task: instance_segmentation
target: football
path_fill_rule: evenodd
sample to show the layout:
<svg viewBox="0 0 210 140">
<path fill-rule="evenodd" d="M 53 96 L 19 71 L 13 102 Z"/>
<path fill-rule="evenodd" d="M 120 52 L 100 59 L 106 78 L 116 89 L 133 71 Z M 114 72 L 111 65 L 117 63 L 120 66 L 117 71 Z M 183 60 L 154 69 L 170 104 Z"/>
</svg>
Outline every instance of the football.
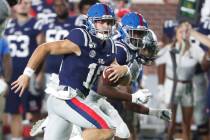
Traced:
<svg viewBox="0 0 210 140">
<path fill-rule="evenodd" d="M 109 67 L 106 67 L 104 70 L 102 75 L 103 83 L 107 85 L 115 87 L 116 86 L 120 83 L 118 82 L 119 80 L 115 83 L 114 82 L 109 80 L 108 78 L 109 76 L 113 71 L 114 70 L 110 70 Z"/>
<path fill-rule="evenodd" d="M 113 71 L 109 69 L 109 67 L 105 68 L 102 75 L 103 83 L 110 86 L 115 87 L 119 85 L 119 84 L 122 85 L 129 85 L 127 84 L 131 81 L 129 81 L 129 77 L 126 76 L 124 77 L 119 78 L 117 82 L 113 83 L 115 82 L 109 80 L 108 78 L 109 76 Z"/>
</svg>

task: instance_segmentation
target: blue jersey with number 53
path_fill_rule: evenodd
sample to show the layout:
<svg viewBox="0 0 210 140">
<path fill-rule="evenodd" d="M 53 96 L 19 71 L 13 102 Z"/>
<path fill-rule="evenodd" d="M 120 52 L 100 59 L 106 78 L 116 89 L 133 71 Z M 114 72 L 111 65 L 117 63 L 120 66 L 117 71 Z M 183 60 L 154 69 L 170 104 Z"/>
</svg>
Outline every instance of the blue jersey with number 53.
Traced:
<svg viewBox="0 0 210 140">
<path fill-rule="evenodd" d="M 59 73 L 60 85 L 64 85 L 72 87 L 73 89 L 77 89 L 79 90 L 86 96 L 98 77 L 101 73 L 104 68 L 104 66 L 108 66 L 114 61 L 115 57 L 115 49 L 114 44 L 112 40 L 109 40 L 103 41 L 91 35 L 85 30 L 81 28 L 77 28 L 72 30 L 67 38 L 68 39 L 73 42 L 79 46 L 81 51 L 81 55 L 79 56 L 78 56 L 74 54 L 64 55 L 63 61 L 61 65 L 61 69 Z"/>
<path fill-rule="evenodd" d="M 19 24 L 16 19 L 12 19 L 7 25 L 5 32 L 5 36 L 9 44 L 10 51 L 12 59 L 13 67 L 12 81 L 13 81 L 18 78 L 19 75 L 21 75 L 30 57 L 37 46 L 36 36 L 39 34 L 42 27 L 42 26 L 41 22 L 36 22 L 38 21 L 34 18 L 32 18 L 22 25 Z"/>
</svg>

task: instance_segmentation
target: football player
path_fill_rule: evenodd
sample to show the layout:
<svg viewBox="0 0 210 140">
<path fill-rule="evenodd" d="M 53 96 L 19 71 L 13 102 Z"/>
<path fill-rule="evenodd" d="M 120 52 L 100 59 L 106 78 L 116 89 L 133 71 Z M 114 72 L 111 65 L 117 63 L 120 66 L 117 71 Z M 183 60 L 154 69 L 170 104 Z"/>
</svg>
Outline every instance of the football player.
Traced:
<svg viewBox="0 0 210 140">
<path fill-rule="evenodd" d="M 110 119 L 96 106 L 89 106 L 84 100 L 85 96 L 87 96 L 97 77 L 101 72 L 105 66 L 108 66 L 113 63 L 118 66 L 111 69 L 118 71 L 114 74 L 114 78 L 109 79 L 113 81 L 125 76 L 130 76 L 127 66 L 121 66 L 116 63 L 114 43 L 110 39 L 112 31 L 112 27 L 115 23 L 115 16 L 112 9 L 107 6 L 106 4 L 97 4 L 91 6 L 88 13 L 89 27 L 91 27 L 87 30 L 80 28 L 73 29 L 65 40 L 57 41 L 43 44 L 38 46 L 28 63 L 26 68 L 23 73 L 12 85 L 12 89 L 16 92 L 20 92 L 19 96 L 22 96 L 28 85 L 29 79 L 40 64 L 48 54 L 58 55 L 62 54 L 64 55 L 59 74 L 59 84 L 57 89 L 55 85 L 52 85 L 52 95 L 48 99 L 48 106 L 49 120 L 44 137 L 44 139 L 65 139 L 69 140 L 69 135 L 72 124 L 71 122 L 85 128 L 96 128 L 109 129 L 109 134 L 113 133 L 111 127 L 115 127 Z M 57 125 L 53 125 L 55 121 Z"/>
<path fill-rule="evenodd" d="M 140 67 L 138 63 L 145 63 L 143 64 L 149 63 L 153 60 L 157 50 L 155 39 L 153 33 L 149 30 L 148 37 L 144 39 L 150 43 L 149 44 L 145 42 L 144 47 L 139 53 L 139 49 L 143 44 L 142 40 L 144 36 L 146 36 L 148 28 L 145 22 L 140 28 L 139 18 L 143 18 L 142 16 L 136 13 L 130 13 L 122 19 L 124 19 L 119 29 L 122 35 L 120 39 L 116 43 L 117 50 L 116 55 L 117 61 L 122 65 L 127 65 L 131 66 L 132 76 L 135 81 L 138 76 Z M 130 110 L 141 113 L 153 115 L 166 120 L 170 120 L 170 112 L 167 110 L 150 109 L 136 104 L 136 103 L 140 104 L 144 103 L 148 101 L 147 95 L 141 92 L 149 92 L 146 90 L 140 90 L 131 96 L 131 95 L 104 84 L 102 81 L 99 81 L 100 88 L 97 91 L 103 95 L 114 99 L 123 100 L 127 101 L 128 105 L 128 109 L 132 109 Z M 118 113 L 102 96 L 97 93 L 94 89 L 98 85 L 95 85 L 86 98 L 85 101 L 93 105 L 99 106 L 105 114 L 109 116 L 113 120 L 116 125 L 116 133 L 115 135 L 121 138 L 129 138 L 130 133 L 126 125 Z M 123 31 L 126 31 L 126 35 L 122 33 L 122 27 L 129 27 L 133 30 L 138 31 L 143 31 L 143 34 L 142 34 L 136 38 L 136 36 L 132 36 L 133 33 L 127 35 L 127 29 Z M 90 129 L 89 132 L 93 138 L 98 136 L 94 132 L 90 132 Z M 127 42 L 125 45 L 125 41 L 128 41 L 128 38 L 137 39 L 132 42 Z M 135 101 L 135 96 L 139 96 L 140 94 L 141 98 L 138 98 L 138 101 Z M 81 139 L 81 137 L 77 136 L 73 139 Z M 129 104 L 131 99 L 134 104 Z M 41 128 L 38 123 L 37 127 Z M 127 24 L 131 22 L 131 25 Z M 128 43 L 130 46 L 132 47 L 128 47 Z M 42 123 L 42 121 L 39 122 Z M 41 125 L 44 126 L 44 124 Z M 134 43 L 136 44 L 131 44 Z"/>
</svg>

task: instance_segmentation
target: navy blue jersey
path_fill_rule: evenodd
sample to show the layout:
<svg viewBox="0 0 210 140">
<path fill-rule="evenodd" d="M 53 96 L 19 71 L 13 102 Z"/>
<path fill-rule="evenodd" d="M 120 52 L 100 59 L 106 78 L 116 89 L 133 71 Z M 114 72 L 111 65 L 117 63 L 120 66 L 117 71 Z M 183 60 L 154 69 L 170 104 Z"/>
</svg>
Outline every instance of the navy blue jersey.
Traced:
<svg viewBox="0 0 210 140">
<path fill-rule="evenodd" d="M 56 17 L 54 20 L 47 24 L 43 27 L 43 31 L 45 35 L 46 42 L 50 42 L 59 40 L 63 39 L 68 36 L 70 31 L 77 26 L 75 26 L 75 21 L 77 17 L 67 17 L 69 18 L 62 22 L 60 22 Z"/>
<path fill-rule="evenodd" d="M 96 80 L 101 73 L 104 68 L 104 66 L 109 66 L 115 59 L 115 48 L 114 43 L 110 40 L 103 41 L 91 35 L 85 30 L 81 28 L 77 28 L 72 30 L 67 38 L 68 39 L 73 42 L 79 46 L 81 51 L 81 55 L 79 56 L 72 54 L 64 55 L 61 67 L 59 74 L 60 85 L 64 85 L 72 87 L 72 88 L 80 90 L 85 96 L 89 93 L 89 89 L 91 89 Z"/>
<path fill-rule="evenodd" d="M 52 6 L 53 1 L 45 0 L 41 0 L 37 1 L 32 1 L 32 11 L 34 12 L 31 14 L 37 17 L 37 19 L 42 20 L 46 23 L 51 22 L 56 16 L 56 14 L 53 8 L 53 4 Z"/>
<path fill-rule="evenodd" d="M 138 60 L 139 56 L 138 51 L 134 51 L 130 49 L 127 45 L 128 44 L 123 43 L 121 40 L 117 40 L 116 42 L 115 40 L 116 52 L 116 58 L 117 62 L 121 65 L 127 65 L 129 66 L 131 70 L 132 78 L 134 81 L 138 78 L 139 74 L 142 69 L 142 66 L 140 62 L 138 62 Z"/>
<path fill-rule="evenodd" d="M 117 62 L 121 65 L 123 65 L 128 64 L 132 62 L 139 57 L 138 51 L 131 50 L 127 45 L 128 44 L 123 43 L 122 41 L 118 40 L 119 41 L 115 41 L 116 48 L 117 52 L 116 50 L 116 56 Z"/>
<path fill-rule="evenodd" d="M 76 17 L 69 17 L 69 18 L 62 22 L 61 22 L 56 18 L 51 22 L 47 24 L 43 27 L 43 32 L 45 37 L 45 41 L 48 42 L 56 41 L 61 40 L 68 36 L 70 31 L 74 28 L 76 27 L 75 24 Z M 46 60 L 45 71 L 47 73 L 58 73 L 59 71 L 60 63 L 61 65 L 62 56 L 61 56 L 49 55 Z"/>
<path fill-rule="evenodd" d="M 178 22 L 174 20 L 167 20 L 164 22 L 163 31 L 163 32 L 168 38 L 173 39 L 173 37 L 174 37 L 176 33 L 175 34 L 175 29 L 178 24 Z"/>
<path fill-rule="evenodd" d="M 127 47 L 126 48 L 125 44 L 119 41 L 115 41 L 116 51 L 116 59 L 118 63 L 118 64 L 123 65 L 127 65 L 129 62 L 131 58 L 130 54 Z"/>
<path fill-rule="evenodd" d="M 37 45 L 36 36 L 39 34 L 42 27 L 42 24 L 35 19 L 36 18 L 32 18 L 24 24 L 23 25 L 19 25 L 16 19 L 11 20 L 7 25 L 5 32 L 5 36 L 9 44 L 10 51 L 12 59 L 13 65 L 13 71 L 12 78 L 11 80 L 13 81 L 17 79 L 19 75 L 21 75 L 30 57 L 35 49 Z"/>
</svg>

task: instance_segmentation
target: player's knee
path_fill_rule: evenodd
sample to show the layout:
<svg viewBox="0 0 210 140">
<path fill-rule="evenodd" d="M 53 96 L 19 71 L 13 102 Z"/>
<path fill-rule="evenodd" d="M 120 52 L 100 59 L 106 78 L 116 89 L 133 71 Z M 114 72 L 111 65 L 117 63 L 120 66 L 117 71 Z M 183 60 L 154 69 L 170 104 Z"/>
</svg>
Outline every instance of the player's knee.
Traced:
<svg viewBox="0 0 210 140">
<path fill-rule="evenodd" d="M 126 124 L 125 123 L 121 123 L 116 129 L 115 137 L 116 136 L 120 138 L 124 138 L 123 139 L 131 137 L 130 136 L 130 132 Z"/>
</svg>

